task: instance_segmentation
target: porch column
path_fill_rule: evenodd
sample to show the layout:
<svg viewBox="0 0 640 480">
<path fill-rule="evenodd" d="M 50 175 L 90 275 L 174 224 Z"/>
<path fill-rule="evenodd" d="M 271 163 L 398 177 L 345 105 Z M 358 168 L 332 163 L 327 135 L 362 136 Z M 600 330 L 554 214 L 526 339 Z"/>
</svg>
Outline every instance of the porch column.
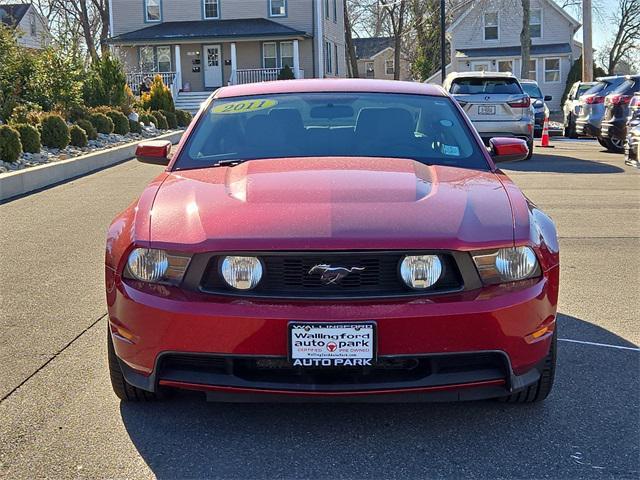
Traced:
<svg viewBox="0 0 640 480">
<path fill-rule="evenodd" d="M 174 82 L 174 90 L 176 94 L 182 89 L 181 60 L 181 49 L 180 45 L 175 45 L 175 68 L 176 76 Z"/>
<path fill-rule="evenodd" d="M 293 67 L 295 78 L 298 79 L 300 78 L 300 70 L 299 47 L 299 42 L 296 38 L 294 41 L 293 39 L 293 63 L 294 63 Z"/>
<path fill-rule="evenodd" d="M 233 42 L 230 44 L 231 60 L 231 76 L 230 83 L 233 85 L 237 83 L 237 57 L 236 44 L 237 43 Z"/>
</svg>

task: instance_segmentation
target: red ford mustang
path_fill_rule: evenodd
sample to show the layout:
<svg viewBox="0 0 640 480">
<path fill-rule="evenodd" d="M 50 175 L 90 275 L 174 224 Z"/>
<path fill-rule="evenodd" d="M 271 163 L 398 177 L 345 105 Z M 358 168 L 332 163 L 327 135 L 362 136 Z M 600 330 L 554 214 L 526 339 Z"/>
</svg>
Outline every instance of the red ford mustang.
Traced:
<svg viewBox="0 0 640 480">
<path fill-rule="evenodd" d="M 303 80 L 235 86 L 220 89 L 202 109 L 169 161 L 170 143 L 151 142 L 138 146 L 138 160 L 168 166 L 114 222 L 108 233 L 106 256 L 106 285 L 109 319 L 108 353 L 114 392 L 123 400 L 145 400 L 170 387 L 205 391 L 209 400 L 331 400 L 402 401 L 500 398 L 519 403 L 546 399 L 553 384 L 556 359 L 556 314 L 559 279 L 559 251 L 555 226 L 495 165 L 498 161 L 524 159 L 528 150 L 523 140 L 495 138 L 487 150 L 460 107 L 438 87 L 415 83 L 355 80 Z"/>
</svg>

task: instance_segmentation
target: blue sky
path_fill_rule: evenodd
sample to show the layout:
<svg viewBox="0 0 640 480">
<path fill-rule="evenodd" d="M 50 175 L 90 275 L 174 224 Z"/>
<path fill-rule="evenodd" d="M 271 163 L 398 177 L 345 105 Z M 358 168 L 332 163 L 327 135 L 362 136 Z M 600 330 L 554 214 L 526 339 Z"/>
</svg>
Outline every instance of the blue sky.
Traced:
<svg viewBox="0 0 640 480">
<path fill-rule="evenodd" d="M 611 26 L 610 27 L 611 21 L 607 17 L 613 13 L 617 7 L 618 1 L 616 0 L 593 0 L 594 6 L 597 4 L 600 10 L 601 15 L 594 11 L 593 20 L 593 38 L 594 48 L 599 49 L 609 40 L 613 33 Z M 581 20 L 579 13 L 574 9 L 568 8 L 567 11 L 573 16 Z M 582 41 L 582 28 L 578 33 L 576 37 L 577 41 Z"/>
</svg>

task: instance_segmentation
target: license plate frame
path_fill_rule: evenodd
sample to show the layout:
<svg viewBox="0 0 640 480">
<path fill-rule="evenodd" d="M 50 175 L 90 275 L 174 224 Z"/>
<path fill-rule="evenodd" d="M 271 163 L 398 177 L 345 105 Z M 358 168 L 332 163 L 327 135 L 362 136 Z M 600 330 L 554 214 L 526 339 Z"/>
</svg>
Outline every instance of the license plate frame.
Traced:
<svg viewBox="0 0 640 480">
<path fill-rule="evenodd" d="M 491 115 L 495 116 L 496 114 L 496 106 L 494 105 L 479 105 L 478 108 L 478 115 Z"/>
<path fill-rule="evenodd" d="M 287 328 L 288 360 L 294 367 L 313 368 L 368 367 L 376 364 L 378 347 L 377 342 L 377 325 L 375 321 L 355 322 L 310 322 L 290 321 Z M 320 334 L 325 335 L 358 334 L 363 335 L 368 333 L 368 338 L 344 338 L 340 339 L 327 337 L 300 339 L 310 341 L 323 341 L 324 345 L 308 347 L 318 349 L 313 352 L 301 352 L 299 347 L 294 345 L 294 334 L 295 330 L 302 330 L 306 333 L 316 336 Z M 340 346 L 337 342 L 352 342 L 367 340 L 371 343 L 369 347 L 348 346 Z M 336 351 L 329 351 L 328 347 L 331 342 L 336 343 Z"/>
</svg>

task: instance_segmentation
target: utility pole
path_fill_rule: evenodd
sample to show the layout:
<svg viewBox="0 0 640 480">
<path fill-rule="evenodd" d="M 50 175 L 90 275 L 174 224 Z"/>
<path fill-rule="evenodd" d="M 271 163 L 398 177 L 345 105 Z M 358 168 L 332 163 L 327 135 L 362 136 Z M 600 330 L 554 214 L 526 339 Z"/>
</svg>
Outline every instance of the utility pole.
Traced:
<svg viewBox="0 0 640 480">
<path fill-rule="evenodd" d="M 441 78 L 443 85 L 446 78 L 446 35 L 445 31 L 446 23 L 446 6 L 445 4 L 446 0 L 441 0 L 440 5 L 440 37 L 441 45 Z"/>
<path fill-rule="evenodd" d="M 583 0 L 583 48 L 582 81 L 589 82 L 593 81 L 593 55 L 592 32 L 592 0 Z"/>
</svg>

